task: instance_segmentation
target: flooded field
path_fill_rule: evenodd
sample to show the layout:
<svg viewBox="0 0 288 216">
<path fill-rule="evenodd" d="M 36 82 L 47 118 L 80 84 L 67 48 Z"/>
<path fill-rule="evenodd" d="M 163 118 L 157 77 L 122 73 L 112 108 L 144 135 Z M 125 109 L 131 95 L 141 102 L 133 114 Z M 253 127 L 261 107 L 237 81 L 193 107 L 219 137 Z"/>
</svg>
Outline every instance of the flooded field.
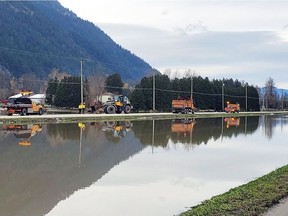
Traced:
<svg viewBox="0 0 288 216">
<path fill-rule="evenodd" d="M 229 189 L 248 182 L 288 163 L 288 145 L 286 139 L 288 131 L 288 116 L 265 116 L 257 117 L 198 119 L 136 121 L 130 122 L 102 122 L 63 124 L 0 125 L 0 182 L 1 186 L 0 197 L 0 215 L 19 216 L 27 215 L 32 216 L 44 215 L 49 216 L 93 216 L 97 215 L 110 216 L 118 215 L 125 216 L 161 216 L 176 215 L 212 196 L 228 191 Z"/>
</svg>

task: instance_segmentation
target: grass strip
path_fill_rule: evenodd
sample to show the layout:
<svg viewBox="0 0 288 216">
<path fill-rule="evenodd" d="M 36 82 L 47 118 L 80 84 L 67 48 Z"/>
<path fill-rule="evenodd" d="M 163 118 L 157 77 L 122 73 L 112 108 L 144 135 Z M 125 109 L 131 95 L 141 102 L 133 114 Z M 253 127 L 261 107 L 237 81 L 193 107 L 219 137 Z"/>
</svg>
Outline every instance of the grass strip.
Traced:
<svg viewBox="0 0 288 216">
<path fill-rule="evenodd" d="M 207 200 L 185 212 L 179 215 L 184 216 L 213 216 L 227 216 L 231 215 L 236 216 L 240 215 L 243 216 L 253 216 L 259 215 L 267 211 L 271 207 L 279 202 L 284 197 L 288 196 L 288 164 L 266 175 L 248 183 L 244 185 L 234 188 L 223 194 L 212 197 L 210 200 Z"/>
</svg>

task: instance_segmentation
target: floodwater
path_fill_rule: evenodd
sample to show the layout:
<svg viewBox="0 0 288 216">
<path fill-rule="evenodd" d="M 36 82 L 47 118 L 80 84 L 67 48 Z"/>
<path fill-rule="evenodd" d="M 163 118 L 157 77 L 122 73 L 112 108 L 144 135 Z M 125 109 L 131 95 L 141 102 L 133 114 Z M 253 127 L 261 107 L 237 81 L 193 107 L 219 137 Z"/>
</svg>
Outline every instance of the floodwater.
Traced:
<svg viewBox="0 0 288 216">
<path fill-rule="evenodd" d="M 288 125 L 288 116 L 268 116 L 260 117 L 194 119 L 122 122 L 103 122 L 70 124 L 26 125 L 0 125 L 0 186 L 0 215 L 19 216 L 93 216 L 97 215 L 106 216 L 120 215 L 125 216 L 173 216 L 185 211 L 189 207 L 198 204 L 202 201 L 227 191 L 232 188 L 248 182 L 288 163 L 288 145 L 287 141 Z"/>
</svg>

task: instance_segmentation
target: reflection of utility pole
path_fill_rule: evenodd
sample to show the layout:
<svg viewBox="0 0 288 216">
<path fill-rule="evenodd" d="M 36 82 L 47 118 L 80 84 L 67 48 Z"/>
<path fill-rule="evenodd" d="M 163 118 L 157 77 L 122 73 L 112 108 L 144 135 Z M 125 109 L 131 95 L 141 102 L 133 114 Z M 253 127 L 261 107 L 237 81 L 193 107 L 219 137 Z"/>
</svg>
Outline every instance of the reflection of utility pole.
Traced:
<svg viewBox="0 0 288 216">
<path fill-rule="evenodd" d="M 153 154 L 153 150 L 155 139 L 155 132 L 154 134 L 155 130 L 155 120 L 152 120 L 153 123 L 152 128 L 152 152 Z"/>
<path fill-rule="evenodd" d="M 194 125 L 193 124 L 194 122 L 191 123 L 192 125 L 190 133 L 190 143 L 192 147 L 192 140 L 193 142 L 192 138 L 192 134 Z"/>
<path fill-rule="evenodd" d="M 223 134 L 224 126 L 224 122 L 223 124 L 224 120 L 222 116 L 221 120 L 222 124 L 221 137 L 221 143 L 223 139 Z"/>
<path fill-rule="evenodd" d="M 83 129 L 82 124 L 81 123 L 78 123 L 78 127 L 79 126 L 80 130 L 79 146 L 79 152 L 78 163 L 79 169 L 81 167 L 82 153 L 82 143 Z M 81 125 L 80 127 L 79 125 L 81 124 Z"/>
<path fill-rule="evenodd" d="M 245 116 L 245 137 L 247 133 L 247 116 Z"/>
</svg>

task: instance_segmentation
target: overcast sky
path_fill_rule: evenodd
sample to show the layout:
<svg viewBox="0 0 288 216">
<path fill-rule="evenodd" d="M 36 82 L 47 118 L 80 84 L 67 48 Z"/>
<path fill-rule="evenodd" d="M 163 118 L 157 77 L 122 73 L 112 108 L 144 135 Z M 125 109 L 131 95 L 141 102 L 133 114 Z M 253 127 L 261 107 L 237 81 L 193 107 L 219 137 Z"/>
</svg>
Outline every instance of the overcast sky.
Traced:
<svg viewBox="0 0 288 216">
<path fill-rule="evenodd" d="M 288 1 L 258 0 L 251 1 L 243 0 L 234 1 L 230 0 L 223 1 L 217 0 L 108 0 L 102 1 L 80 0 L 58 0 L 62 5 L 76 13 L 79 17 L 92 22 L 99 27 L 121 46 L 131 51 L 157 69 L 162 72 L 169 70 L 176 71 L 180 74 L 189 69 L 194 70 L 196 74 L 210 79 L 215 78 L 233 78 L 255 85 L 263 86 L 269 77 L 273 78 L 277 87 L 288 89 Z"/>
</svg>

